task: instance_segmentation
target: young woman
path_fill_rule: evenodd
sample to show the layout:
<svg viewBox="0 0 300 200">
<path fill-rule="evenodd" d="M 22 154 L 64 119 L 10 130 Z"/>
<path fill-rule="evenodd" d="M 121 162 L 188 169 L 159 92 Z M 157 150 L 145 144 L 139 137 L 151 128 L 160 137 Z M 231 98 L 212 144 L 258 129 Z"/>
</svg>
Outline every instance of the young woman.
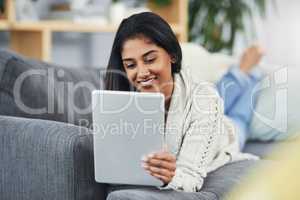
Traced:
<svg viewBox="0 0 300 200">
<path fill-rule="evenodd" d="M 159 92 L 164 94 L 166 115 L 165 119 L 166 149 L 147 156 L 141 161 L 142 166 L 153 176 L 163 181 L 164 185 L 161 189 L 173 189 L 178 191 L 195 192 L 200 190 L 208 173 L 230 162 L 248 159 L 256 159 L 252 155 L 240 154 L 237 134 L 234 126 L 223 114 L 223 106 L 216 90 L 211 84 L 204 82 L 200 84 L 192 83 L 188 73 L 181 68 L 182 52 L 175 35 L 166 21 L 157 15 L 149 12 L 136 14 L 122 21 L 115 37 L 107 70 L 106 79 L 106 89 L 113 90 L 148 92 Z M 115 192 L 111 192 L 108 197 L 114 199 Z M 174 199 L 183 199 L 178 194 Z M 119 195 L 116 199 L 122 199 Z M 167 194 L 172 195 L 172 192 Z"/>
</svg>

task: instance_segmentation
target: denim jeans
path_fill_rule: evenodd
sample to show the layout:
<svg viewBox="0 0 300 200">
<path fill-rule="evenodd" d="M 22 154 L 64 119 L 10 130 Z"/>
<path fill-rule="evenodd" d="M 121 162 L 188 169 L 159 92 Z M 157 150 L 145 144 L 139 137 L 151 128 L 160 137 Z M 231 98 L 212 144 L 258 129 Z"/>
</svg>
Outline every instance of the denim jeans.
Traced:
<svg viewBox="0 0 300 200">
<path fill-rule="evenodd" d="M 224 111 L 225 115 L 231 119 L 236 126 L 238 131 L 240 148 L 242 150 L 244 146 L 249 135 L 248 128 L 252 118 L 257 98 L 257 94 L 254 93 L 254 89 L 257 84 L 260 80 L 262 76 L 261 72 L 257 70 L 250 72 L 252 73 L 246 74 L 243 72 L 236 66 L 234 66 L 221 78 L 217 84 L 217 88 L 220 95 L 224 101 Z"/>
</svg>

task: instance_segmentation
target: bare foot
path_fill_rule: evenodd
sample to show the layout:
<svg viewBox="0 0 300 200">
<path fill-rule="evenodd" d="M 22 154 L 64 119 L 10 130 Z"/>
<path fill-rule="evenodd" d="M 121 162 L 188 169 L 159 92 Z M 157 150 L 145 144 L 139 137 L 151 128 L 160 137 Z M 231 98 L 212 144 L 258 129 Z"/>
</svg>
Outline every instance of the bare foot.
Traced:
<svg viewBox="0 0 300 200">
<path fill-rule="evenodd" d="M 259 63 L 261 59 L 264 54 L 264 51 L 261 46 L 257 45 L 253 45 L 246 49 L 241 58 L 240 63 L 240 67 L 241 71 L 246 72 L 244 73 L 249 73 L 252 69 L 253 67 Z"/>
</svg>

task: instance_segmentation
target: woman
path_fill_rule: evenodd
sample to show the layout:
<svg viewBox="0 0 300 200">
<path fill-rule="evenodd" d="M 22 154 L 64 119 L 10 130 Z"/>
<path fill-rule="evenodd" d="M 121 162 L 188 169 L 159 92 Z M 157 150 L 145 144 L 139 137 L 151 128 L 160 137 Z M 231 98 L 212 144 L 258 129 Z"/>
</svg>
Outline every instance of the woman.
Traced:
<svg viewBox="0 0 300 200">
<path fill-rule="evenodd" d="M 216 90 L 211 84 L 207 83 L 196 84 L 192 82 L 187 73 L 181 69 L 181 65 L 182 55 L 180 46 L 175 35 L 168 24 L 162 18 L 155 14 L 148 12 L 137 14 L 123 20 L 116 34 L 107 70 L 106 79 L 106 89 L 111 90 L 115 90 L 147 92 L 159 92 L 164 94 L 166 115 L 165 120 L 166 148 L 160 152 L 153 153 L 142 159 L 142 166 L 153 176 L 163 181 L 164 185 L 163 189 L 171 189 L 189 192 L 195 192 L 200 190 L 203 184 L 204 179 L 208 173 L 230 162 L 247 159 L 256 159 L 253 156 L 239 153 L 238 141 L 235 129 L 231 122 L 223 116 L 223 109 L 222 102 Z M 109 199 L 114 199 L 114 192 L 109 194 Z"/>
</svg>

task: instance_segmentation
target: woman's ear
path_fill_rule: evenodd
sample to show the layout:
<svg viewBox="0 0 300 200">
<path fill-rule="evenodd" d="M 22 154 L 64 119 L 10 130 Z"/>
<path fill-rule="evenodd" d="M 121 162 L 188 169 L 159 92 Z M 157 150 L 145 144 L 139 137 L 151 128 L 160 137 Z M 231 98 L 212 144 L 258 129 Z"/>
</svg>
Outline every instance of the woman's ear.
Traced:
<svg viewBox="0 0 300 200">
<path fill-rule="evenodd" d="M 178 61 L 177 60 L 175 56 L 171 56 L 171 63 L 174 64 Z"/>
</svg>

